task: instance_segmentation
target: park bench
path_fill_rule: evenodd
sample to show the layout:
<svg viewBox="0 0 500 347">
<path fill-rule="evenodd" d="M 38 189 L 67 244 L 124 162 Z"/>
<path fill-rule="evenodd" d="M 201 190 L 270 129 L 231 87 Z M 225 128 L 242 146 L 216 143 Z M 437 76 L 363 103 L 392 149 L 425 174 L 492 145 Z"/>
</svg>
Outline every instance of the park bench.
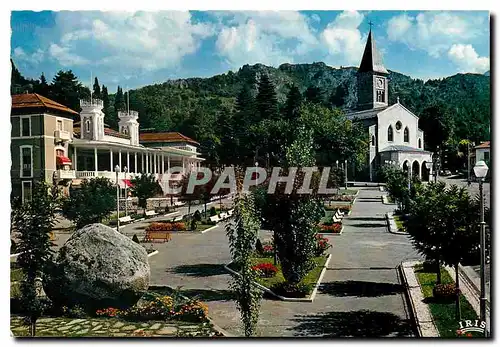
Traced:
<svg viewBox="0 0 500 347">
<path fill-rule="evenodd" d="M 232 209 L 227 212 L 229 216 L 232 216 L 234 211 L 234 209 Z"/>
<path fill-rule="evenodd" d="M 143 243 L 144 242 L 167 242 L 171 240 L 171 233 L 167 231 L 147 231 L 145 235 Z"/>
<path fill-rule="evenodd" d="M 153 217 L 159 214 L 156 211 L 152 210 L 148 211 L 146 211 L 145 214 L 146 217 Z"/>
<path fill-rule="evenodd" d="M 218 222 L 221 220 L 218 215 L 216 215 L 211 217 L 210 216 L 210 221 L 217 223 Z"/>
<path fill-rule="evenodd" d="M 343 218 L 342 214 L 339 214 L 340 212 L 338 209 L 332 218 L 333 222 L 338 223 L 340 223 L 342 220 L 342 216 Z"/>
<path fill-rule="evenodd" d="M 342 218 L 344 215 L 344 213 L 339 210 L 341 209 L 337 209 L 335 215 L 337 216 L 335 217 Z"/>
<path fill-rule="evenodd" d="M 129 216 L 123 216 L 125 217 L 120 217 L 119 220 L 120 223 L 124 223 L 125 224 L 130 223 L 132 222 L 132 218 Z"/>
<path fill-rule="evenodd" d="M 228 214 L 224 212 L 225 213 L 221 213 L 220 215 L 220 219 L 223 220 L 229 217 L 229 216 Z"/>
<path fill-rule="evenodd" d="M 183 216 L 179 216 L 175 217 L 172 221 L 174 222 L 178 222 L 183 220 Z"/>
</svg>

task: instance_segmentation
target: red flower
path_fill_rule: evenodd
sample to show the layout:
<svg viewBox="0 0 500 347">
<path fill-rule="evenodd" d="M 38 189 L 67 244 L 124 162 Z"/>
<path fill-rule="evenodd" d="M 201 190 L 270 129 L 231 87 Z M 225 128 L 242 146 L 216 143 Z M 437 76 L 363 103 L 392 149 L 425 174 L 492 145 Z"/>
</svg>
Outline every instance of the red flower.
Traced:
<svg viewBox="0 0 500 347">
<path fill-rule="evenodd" d="M 252 267 L 252 270 L 257 271 L 264 277 L 272 277 L 278 272 L 278 268 L 272 264 L 270 263 L 261 263 Z"/>
</svg>

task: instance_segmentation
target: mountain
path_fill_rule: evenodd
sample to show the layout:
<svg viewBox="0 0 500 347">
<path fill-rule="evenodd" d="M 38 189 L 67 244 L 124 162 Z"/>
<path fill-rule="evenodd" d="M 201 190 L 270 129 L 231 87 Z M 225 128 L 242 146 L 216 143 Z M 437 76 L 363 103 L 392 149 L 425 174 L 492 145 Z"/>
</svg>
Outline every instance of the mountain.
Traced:
<svg viewBox="0 0 500 347">
<path fill-rule="evenodd" d="M 490 76 L 490 72 L 488 69 L 488 71 L 484 73 L 484 76 Z"/>
<path fill-rule="evenodd" d="M 226 73 L 207 78 L 193 78 L 169 80 L 161 84 L 150 85 L 130 91 L 130 108 L 138 111 L 141 128 L 162 131 L 179 131 L 200 140 L 204 139 L 207 127 L 199 124 L 215 124 L 234 113 L 236 96 L 245 84 L 249 84 L 255 96 L 257 89 L 257 81 L 262 74 L 267 74 L 275 85 L 280 106 L 284 104 L 289 89 L 294 84 L 306 95 L 309 88 L 316 88 L 326 107 L 336 106 L 346 110 L 353 108 L 357 100 L 357 83 L 356 76 L 357 68 L 351 67 L 333 68 L 320 61 L 310 64 L 283 64 L 276 68 L 260 64 L 242 66 L 237 72 L 230 71 Z M 401 103 L 418 116 L 427 109 L 435 105 L 449 113 L 454 123 L 452 134 L 455 140 L 467 138 L 477 141 L 489 139 L 490 111 L 490 77 L 479 74 L 460 74 L 440 79 L 424 81 L 420 79 L 415 79 L 394 71 L 389 71 L 389 104 L 395 103 L 398 96 Z M 38 81 L 24 79 L 18 70 L 13 67 L 13 77 L 18 89 L 25 90 Z M 106 112 L 116 115 L 114 108 L 114 95 L 110 94 L 109 107 Z"/>
</svg>

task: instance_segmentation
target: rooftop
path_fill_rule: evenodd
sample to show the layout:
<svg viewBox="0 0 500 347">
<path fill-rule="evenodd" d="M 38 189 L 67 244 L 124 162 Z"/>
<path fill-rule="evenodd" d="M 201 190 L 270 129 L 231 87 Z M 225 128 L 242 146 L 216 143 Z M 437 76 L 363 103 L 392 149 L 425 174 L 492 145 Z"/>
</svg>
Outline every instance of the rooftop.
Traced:
<svg viewBox="0 0 500 347">
<path fill-rule="evenodd" d="M 383 64 L 382 58 L 376 47 L 374 39 L 372 37 L 372 33 L 370 28 L 370 30 L 363 55 L 358 71 L 359 72 L 377 72 L 381 73 L 388 74 L 388 72 L 385 68 Z"/>
<path fill-rule="evenodd" d="M 417 152 L 423 153 L 427 152 L 422 149 L 412 147 L 403 145 L 390 145 L 379 151 L 382 152 L 389 152 L 393 151 L 400 152 Z"/>
<path fill-rule="evenodd" d="M 12 95 L 12 110 L 35 109 L 40 109 L 53 110 L 67 113 L 73 115 L 78 115 L 77 112 L 65 106 L 50 99 L 35 93 L 30 94 L 22 94 Z"/>
<path fill-rule="evenodd" d="M 152 132 L 150 133 L 140 133 L 139 138 L 140 136 L 140 143 L 147 143 L 168 142 L 185 142 L 190 143 L 196 145 L 200 144 L 196 141 L 178 132 Z"/>
<path fill-rule="evenodd" d="M 113 129 L 105 127 L 104 130 L 104 134 L 110 136 L 127 139 L 130 139 L 130 136 L 126 134 L 121 133 Z M 79 126 L 73 128 L 73 132 L 79 137 L 80 137 L 81 129 Z"/>
<path fill-rule="evenodd" d="M 490 141 L 487 141 L 483 142 L 474 148 L 477 149 L 486 148 L 490 148 Z"/>
<path fill-rule="evenodd" d="M 361 111 L 350 113 L 346 115 L 348 119 L 352 120 L 356 119 L 360 120 L 364 119 L 368 119 L 376 117 L 381 111 L 385 110 L 389 106 L 383 106 L 385 107 L 381 107 L 373 109 L 369 109 Z"/>
</svg>

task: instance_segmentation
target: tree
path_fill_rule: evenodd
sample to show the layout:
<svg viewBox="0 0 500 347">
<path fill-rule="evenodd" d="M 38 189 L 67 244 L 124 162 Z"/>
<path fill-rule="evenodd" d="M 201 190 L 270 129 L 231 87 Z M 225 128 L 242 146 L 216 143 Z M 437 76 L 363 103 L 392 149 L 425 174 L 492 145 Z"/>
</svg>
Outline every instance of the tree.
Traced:
<svg viewBox="0 0 500 347">
<path fill-rule="evenodd" d="M 324 102 L 324 95 L 323 90 L 319 87 L 311 86 L 306 89 L 305 93 L 305 97 L 306 101 L 312 103 L 322 105 Z"/>
<path fill-rule="evenodd" d="M 40 82 L 35 91 L 39 94 L 46 97 L 49 97 L 50 91 L 50 86 L 49 86 L 45 77 L 43 73 L 42 73 L 40 77 Z"/>
<path fill-rule="evenodd" d="M 52 245 L 49 235 L 55 222 L 55 211 L 58 204 L 57 195 L 57 190 L 53 187 L 49 187 L 43 180 L 35 183 L 33 188 L 31 200 L 22 204 L 13 204 L 14 209 L 12 215 L 13 223 L 18 234 L 19 241 L 17 245 L 17 250 L 20 254 L 16 260 L 22 270 L 23 276 L 21 283 L 21 307 L 26 316 L 26 320 L 30 326 L 30 332 L 31 336 L 36 336 L 36 321 L 43 313 L 45 306 L 40 297 L 37 286 L 37 280 L 42 274 L 50 263 L 53 255 Z"/>
<path fill-rule="evenodd" d="M 101 91 L 101 98 L 103 102 L 103 111 L 105 115 L 104 118 L 104 122 L 113 128 L 117 128 L 117 120 L 112 111 L 107 87 L 103 85 Z"/>
<path fill-rule="evenodd" d="M 98 79 L 96 76 L 94 81 L 93 88 L 93 97 L 97 99 L 101 99 L 101 89 L 99 85 Z"/>
<path fill-rule="evenodd" d="M 442 181 L 435 184 L 431 183 L 422 189 L 411 204 L 409 220 L 407 224 L 407 229 L 414 245 L 417 250 L 428 258 L 436 262 L 438 271 L 440 262 L 455 268 L 456 302 L 456 319 L 461 320 L 460 305 L 459 264 L 469 258 L 479 247 L 479 230 L 478 226 L 479 216 L 479 207 L 477 202 L 470 198 L 465 188 L 459 188 L 454 185 L 447 187 Z M 440 277 L 437 282 L 440 283 Z"/>
<path fill-rule="evenodd" d="M 258 120 L 269 119 L 271 120 L 276 118 L 278 115 L 278 103 L 276 91 L 274 85 L 267 74 L 262 74 L 258 84 L 258 93 L 256 99 L 256 104 L 259 117 Z"/>
<path fill-rule="evenodd" d="M 103 219 L 109 216 L 111 212 L 115 210 L 116 206 L 116 187 L 106 178 L 97 177 L 93 179 L 83 181 L 81 188 L 72 190 L 70 196 L 62 201 L 62 212 L 65 217 L 73 221 L 78 229 L 93 223 L 101 223 Z"/>
<path fill-rule="evenodd" d="M 139 176 L 137 176 L 131 180 L 132 187 L 130 189 L 132 194 L 138 198 L 138 206 L 145 210 L 147 205 L 147 199 L 154 197 L 162 193 L 162 189 L 155 177 L 154 174 L 146 174 L 144 173 Z"/>
<path fill-rule="evenodd" d="M 250 337 L 255 334 L 258 321 L 262 291 L 255 286 L 256 274 L 252 269 L 252 265 L 251 258 L 254 246 L 257 239 L 260 228 L 258 213 L 251 194 L 243 194 L 241 191 L 241 179 L 239 176 L 238 181 L 238 194 L 234 202 L 234 207 L 233 218 L 226 226 L 226 232 L 229 240 L 229 244 L 233 263 L 236 264 L 239 270 L 239 275 L 232 274 L 232 280 L 229 287 L 234 291 L 238 308 L 240 312 L 244 328 L 245 337 Z"/>
<path fill-rule="evenodd" d="M 82 85 L 81 84 L 71 70 L 66 71 L 60 70 L 54 77 L 50 89 L 50 98 L 76 111 L 81 110 L 80 105 L 80 99 L 84 99 L 90 97 L 90 90 Z"/>
<path fill-rule="evenodd" d="M 449 110 L 446 105 L 438 103 L 424 109 L 420 115 L 419 120 L 419 128 L 425 132 L 424 144 L 425 150 L 436 151 L 437 147 L 443 145 L 450 137 L 453 131 L 454 125 L 453 119 L 450 114 Z"/>
<path fill-rule="evenodd" d="M 122 111 L 126 109 L 126 105 L 122 88 L 119 85 L 117 88 L 117 92 L 115 95 L 114 106 L 115 112 Z"/>
<path fill-rule="evenodd" d="M 342 84 L 340 84 L 335 88 L 330 97 L 329 101 L 332 107 L 334 107 L 341 108 L 345 103 L 345 99 L 347 95 L 347 86 Z"/>
<path fill-rule="evenodd" d="M 300 108 L 302 104 L 303 98 L 301 93 L 298 87 L 294 84 L 291 88 L 287 96 L 286 104 L 284 109 L 285 111 L 285 117 L 290 120 L 296 119 L 300 114 Z"/>
</svg>

